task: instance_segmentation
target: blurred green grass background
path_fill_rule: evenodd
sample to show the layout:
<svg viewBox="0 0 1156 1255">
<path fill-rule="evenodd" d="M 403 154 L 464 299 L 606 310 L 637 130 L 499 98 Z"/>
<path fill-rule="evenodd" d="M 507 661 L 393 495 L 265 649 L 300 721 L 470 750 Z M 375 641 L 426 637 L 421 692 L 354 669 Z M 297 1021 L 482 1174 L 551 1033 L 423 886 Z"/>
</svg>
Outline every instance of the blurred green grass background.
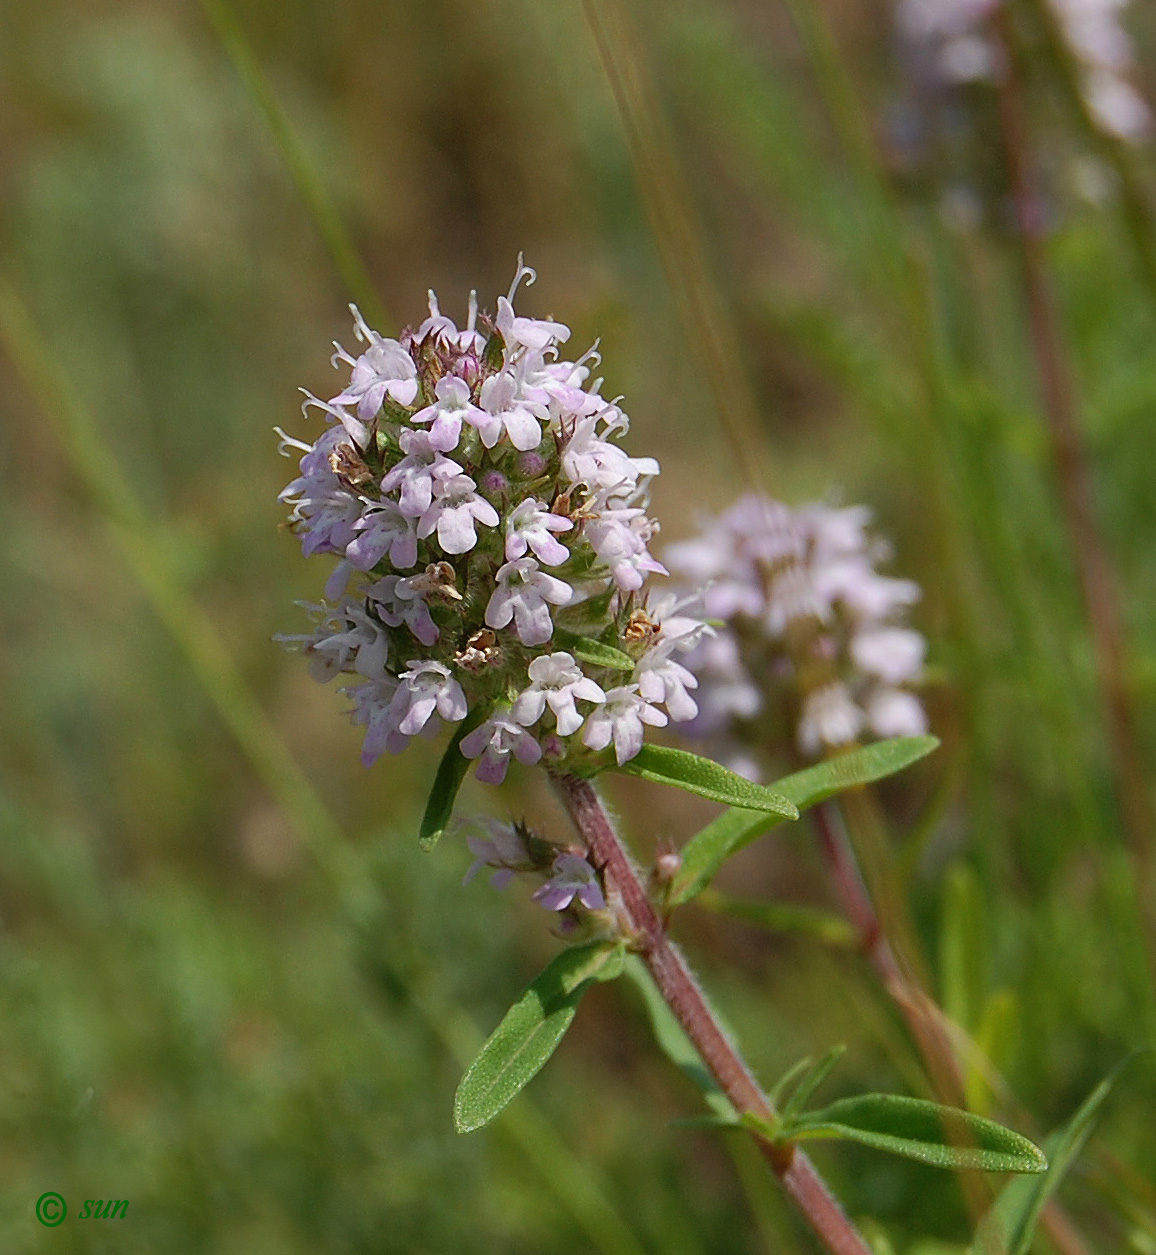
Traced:
<svg viewBox="0 0 1156 1255">
<path fill-rule="evenodd" d="M 496 1127 L 463 1139 L 450 1126 L 451 1093 L 470 1051 L 555 947 L 543 914 L 519 895 L 459 884 L 470 858 L 459 840 L 423 856 L 414 837 L 437 747 L 363 771 L 341 699 L 269 642 L 320 589 L 281 523 L 274 424 L 300 435 L 298 385 L 326 394 L 329 340 L 348 339 L 347 290 L 266 124 L 202 8 L 189 4 L 9 0 L 0 10 L 0 623 L 0 1242 L 5 1252 L 694 1252 L 814 1249 L 741 1146 L 666 1125 L 696 1100 L 653 1048 L 640 1007 L 619 987 L 596 990 L 555 1060 Z M 912 154 L 895 138 L 909 112 L 886 4 L 822 6 L 851 78 L 832 81 L 807 41 L 812 3 L 680 2 L 633 8 L 633 23 L 691 198 L 684 212 L 726 320 L 715 327 L 739 397 L 750 388 L 774 492 L 793 502 L 827 494 L 871 505 L 902 573 L 925 587 L 916 622 L 931 640 L 930 710 L 944 749 L 882 793 L 936 993 L 966 1029 L 985 1038 L 1009 1085 L 978 1100 L 1030 1134 L 1054 1128 L 1127 1050 L 1151 1043 L 1155 1021 L 1086 629 L 1038 404 L 1002 163 L 980 100 L 967 127 Z M 601 335 L 609 390 L 626 394 L 632 452 L 662 458 L 654 505 L 668 540 L 689 534 L 700 511 L 726 506 L 739 479 L 699 350 L 653 232 L 607 77 L 579 4 L 238 0 L 236 16 L 306 159 L 353 239 L 393 331 L 420 318 L 431 285 L 451 314 L 506 290 L 519 249 L 542 275 L 523 303 L 571 324 L 576 345 Z M 1081 129 L 1028 25 L 1030 123 L 1049 198 L 1047 248 L 1105 542 L 1123 591 L 1132 686 L 1150 775 L 1156 681 L 1155 306 L 1109 164 Z M 679 933 L 765 1081 L 804 1054 L 850 1043 L 834 1087 L 926 1091 L 915 1053 L 859 957 L 804 937 L 770 936 L 691 910 Z M 1156 1251 L 1156 1130 L 1152 1065 L 1136 1064 L 1062 1196 L 1093 1251 Z M 898 1250 L 933 1255 L 966 1240 L 968 1223 L 953 1177 L 852 1149 L 821 1147 L 817 1155 L 853 1214 L 875 1216 Z M 803 824 L 745 853 L 734 883 L 795 901 L 831 906 Z M 688 835 L 712 811 L 620 782 L 612 797 L 640 846 Z M 500 792 L 467 785 L 460 808 L 527 816 L 561 836 L 564 820 L 527 774 Z M 129 1198 L 128 1219 L 91 1226 L 73 1219 L 85 1197 Z M 63 1193 L 73 1214 L 57 1229 L 39 1226 L 32 1205 L 46 1189 Z M 1156 24 L 1141 10 L 1134 27 L 1151 89 Z M 1135 177 L 1149 188 L 1152 151 L 1139 150 Z"/>
</svg>

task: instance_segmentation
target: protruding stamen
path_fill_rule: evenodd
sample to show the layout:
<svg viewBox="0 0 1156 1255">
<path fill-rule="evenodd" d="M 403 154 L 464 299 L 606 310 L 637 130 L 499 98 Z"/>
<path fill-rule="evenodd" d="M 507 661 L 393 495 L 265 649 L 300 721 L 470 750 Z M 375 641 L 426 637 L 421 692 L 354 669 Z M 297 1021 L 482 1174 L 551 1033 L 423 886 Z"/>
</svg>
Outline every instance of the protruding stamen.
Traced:
<svg viewBox="0 0 1156 1255">
<path fill-rule="evenodd" d="M 536 281 L 537 276 L 536 271 L 524 263 L 523 252 L 518 253 L 518 267 L 507 296 L 508 300 L 512 306 L 517 289 L 524 277 L 528 287 Z"/>
</svg>

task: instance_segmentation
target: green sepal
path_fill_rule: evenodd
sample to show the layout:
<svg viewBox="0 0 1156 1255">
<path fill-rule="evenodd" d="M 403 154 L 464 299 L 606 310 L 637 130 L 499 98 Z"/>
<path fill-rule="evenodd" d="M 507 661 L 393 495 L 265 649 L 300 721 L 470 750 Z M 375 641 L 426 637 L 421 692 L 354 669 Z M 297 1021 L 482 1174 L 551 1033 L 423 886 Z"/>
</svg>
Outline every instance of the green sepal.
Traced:
<svg viewBox="0 0 1156 1255">
<path fill-rule="evenodd" d="M 484 703 L 471 711 L 455 730 L 438 766 L 419 830 L 419 843 L 424 851 L 433 850 L 451 820 L 457 793 L 472 762 L 461 753 L 461 740 L 488 718 L 491 707 Z"/>
<path fill-rule="evenodd" d="M 630 656 L 619 650 L 598 640 L 580 635 L 562 628 L 554 627 L 553 641 L 561 648 L 569 652 L 577 659 L 596 667 L 619 671 L 632 672 L 636 664 Z"/>
<path fill-rule="evenodd" d="M 938 1167 L 999 1172 L 1044 1173 L 1048 1166 L 1045 1154 L 1025 1137 L 997 1123 L 971 1113 L 911 1097 L 883 1094 L 865 1094 L 837 1101 L 822 1110 L 806 1112 L 783 1124 L 779 1136 L 784 1141 L 824 1138 L 849 1140 Z"/>
<path fill-rule="evenodd" d="M 483 351 L 483 363 L 492 371 L 499 371 L 503 365 L 505 345 L 504 338 L 500 332 L 495 329 L 486 342 Z"/>
<path fill-rule="evenodd" d="M 1069 1121 L 1045 1140 L 1044 1149 L 1048 1159 L 1048 1169 L 1040 1177 L 1015 1179 L 1005 1187 L 980 1225 L 968 1255 L 1028 1255 L 1043 1208 L 1083 1149 L 1101 1109 L 1124 1068 L 1139 1054 L 1148 1051 L 1138 1051 L 1126 1057 L 1092 1091 Z"/>
<path fill-rule="evenodd" d="M 675 786 L 709 799 L 745 809 L 773 814 L 786 819 L 798 818 L 798 810 L 792 802 L 780 793 L 747 780 L 710 759 L 674 748 L 644 744 L 638 755 L 621 765 L 612 764 L 610 769 L 659 783 Z"/>
<path fill-rule="evenodd" d="M 887 740 L 858 749 L 790 775 L 774 782 L 772 789 L 802 811 L 844 789 L 877 781 L 900 770 L 928 754 L 938 746 L 939 740 L 931 735 Z M 757 811 L 748 804 L 737 803 L 735 808 L 707 825 L 688 841 L 681 851 L 682 865 L 672 884 L 666 903 L 671 907 L 685 903 L 698 894 L 710 881 L 728 858 L 783 821 L 781 816 Z"/>
<path fill-rule="evenodd" d="M 609 979 L 621 974 L 624 948 L 621 941 L 600 939 L 561 952 L 527 988 L 483 1046 L 461 1080 L 455 1096 L 453 1114 L 455 1128 L 460 1134 L 477 1130 L 493 1120 L 531 1080 L 551 1056 L 573 1020 L 582 997 L 594 981 Z"/>
</svg>

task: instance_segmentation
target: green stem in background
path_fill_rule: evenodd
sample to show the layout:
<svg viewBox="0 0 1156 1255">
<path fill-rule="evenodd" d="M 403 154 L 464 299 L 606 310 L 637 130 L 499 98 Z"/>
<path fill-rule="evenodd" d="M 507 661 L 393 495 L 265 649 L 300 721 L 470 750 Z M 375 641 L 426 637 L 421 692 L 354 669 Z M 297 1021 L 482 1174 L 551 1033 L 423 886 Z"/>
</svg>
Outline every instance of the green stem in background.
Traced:
<svg viewBox="0 0 1156 1255">
<path fill-rule="evenodd" d="M 183 585 L 168 554 L 163 527 L 149 518 L 135 491 L 104 443 L 96 422 L 57 365 L 58 358 L 45 343 L 15 290 L 0 276 L 0 339 L 21 379 L 55 429 L 69 467 L 86 490 L 158 616 L 186 658 L 189 668 L 262 782 L 329 881 L 342 910 L 360 932 L 380 913 L 372 880 L 326 804 L 297 763 L 244 680 L 214 626 Z M 610 1192 L 597 1173 L 558 1139 L 546 1119 L 524 1097 L 498 1125 L 592 1242 L 604 1255 L 646 1255 L 645 1249 L 613 1205 Z M 388 967 L 392 985 L 400 989 L 449 1054 L 464 1068 L 478 1051 L 482 1035 L 462 1012 L 448 1009 L 434 993 L 419 984 L 377 948 L 373 962 Z"/>
<path fill-rule="evenodd" d="M 624 924 L 663 997 L 736 1112 L 772 1122 L 776 1113 L 717 1019 L 680 952 L 673 946 L 638 874 L 591 783 L 570 775 L 551 776 L 554 786 L 597 865 L 603 869 L 609 902 L 617 904 Z M 871 1255 L 868 1246 L 820 1178 L 807 1156 L 793 1145 L 778 1145 L 754 1132 L 755 1140 L 788 1194 L 831 1255 Z"/>
<path fill-rule="evenodd" d="M 740 474 L 752 489 L 769 484 L 768 447 L 739 347 L 739 339 L 711 273 L 700 224 L 637 35 L 621 0 L 583 0 L 583 8 L 616 104 L 644 204 L 690 351 L 702 372 Z"/>
<path fill-rule="evenodd" d="M 1030 148 L 1010 17 L 1001 5 L 992 17 L 992 30 L 1005 54 L 1006 68 L 997 85 L 1000 131 L 1015 211 L 1024 293 L 1041 404 L 1049 435 L 1061 511 L 1084 603 L 1111 759 L 1117 804 L 1133 863 L 1137 913 L 1148 951 L 1148 995 L 1144 1000 L 1150 1041 L 1156 1029 L 1151 991 L 1156 980 L 1156 907 L 1152 903 L 1152 846 L 1156 823 L 1127 671 L 1127 652 L 1119 594 L 1112 561 L 1096 521 L 1091 472 L 1079 425 L 1060 326 L 1048 280 L 1040 217 L 1030 167 Z"/>
<path fill-rule="evenodd" d="M 370 324 L 379 327 L 388 326 L 390 322 L 355 246 L 324 182 L 297 136 L 278 100 L 228 0 L 201 0 L 201 5 L 246 91 L 264 120 L 293 180 L 346 288 Z"/>
</svg>

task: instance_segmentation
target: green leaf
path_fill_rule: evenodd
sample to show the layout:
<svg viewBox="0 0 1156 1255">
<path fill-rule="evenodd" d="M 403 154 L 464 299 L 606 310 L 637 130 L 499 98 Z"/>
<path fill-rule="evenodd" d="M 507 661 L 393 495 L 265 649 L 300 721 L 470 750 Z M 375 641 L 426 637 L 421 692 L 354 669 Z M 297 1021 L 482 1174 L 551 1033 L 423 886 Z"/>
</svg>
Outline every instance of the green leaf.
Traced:
<svg viewBox="0 0 1156 1255">
<path fill-rule="evenodd" d="M 830 1138 L 846 1139 L 942 1168 L 966 1168 L 998 1172 L 1043 1173 L 1048 1166 L 1044 1153 L 1024 1136 L 983 1117 L 916 1098 L 884 1094 L 866 1094 L 837 1101 L 823 1110 L 807 1112 L 783 1127 L 780 1136 L 785 1139 Z"/>
<path fill-rule="evenodd" d="M 939 941 L 942 1005 L 949 1018 L 969 1031 L 973 1031 L 978 1020 L 986 982 L 985 932 L 982 894 L 976 873 L 965 863 L 956 860 L 948 870 L 945 880 L 942 921 Z"/>
<path fill-rule="evenodd" d="M 743 921 L 776 933 L 795 933 L 808 935 L 829 944 L 839 946 L 856 946 L 859 940 L 856 930 L 843 916 L 817 908 L 785 902 L 767 902 L 735 898 L 713 889 L 707 889 L 699 896 L 699 905 L 710 911 Z"/>
<path fill-rule="evenodd" d="M 785 795 L 801 809 L 811 806 L 826 798 L 849 788 L 875 782 L 894 774 L 929 754 L 939 746 L 939 740 L 934 735 L 888 739 L 847 752 L 776 781 L 772 787 Z"/>
<path fill-rule="evenodd" d="M 656 1041 L 663 1053 L 699 1088 L 718 1120 L 730 1125 L 738 1124 L 738 1117 L 732 1105 L 700 1058 L 698 1052 L 656 987 L 644 963 L 637 956 L 631 955 L 625 958 L 625 973 L 639 989 L 645 1003 Z"/>
<path fill-rule="evenodd" d="M 623 948 L 621 942 L 598 940 L 563 951 L 542 971 L 510 1009 L 461 1079 L 454 1101 L 454 1125 L 461 1134 L 481 1128 L 499 1114 L 544 1065 L 558 1045 L 575 1016 L 578 1004 L 592 982 L 610 965 L 617 964 L 620 973 Z"/>
<path fill-rule="evenodd" d="M 830 1049 L 816 1063 L 808 1059 L 803 1061 L 803 1067 L 796 1065 L 776 1087 L 776 1093 L 781 1100 L 786 1091 L 788 1081 L 794 1081 L 794 1090 L 783 1104 L 781 1116 L 784 1123 L 792 1121 L 837 1064 L 846 1050 L 846 1045 L 840 1044 Z"/>
<path fill-rule="evenodd" d="M 682 750 L 654 745 L 644 745 L 638 755 L 620 766 L 611 766 L 613 770 L 681 788 L 709 799 L 750 810 L 771 813 L 789 819 L 797 819 L 798 811 L 794 804 L 780 793 L 747 780 L 713 761 Z"/>
<path fill-rule="evenodd" d="M 432 850 L 443 834 L 451 819 L 457 794 L 463 780 L 472 763 L 462 754 L 460 747 L 462 739 L 483 722 L 490 712 L 489 704 L 475 707 L 457 727 L 438 766 L 419 830 L 419 843 L 424 851 Z"/>
<path fill-rule="evenodd" d="M 931 736 L 889 739 L 850 752 L 778 780 L 772 786 L 776 792 L 802 810 L 844 789 L 873 782 L 896 772 L 925 756 L 938 746 L 938 739 Z M 702 891 L 728 858 L 783 821 L 781 815 L 769 815 L 741 802 L 734 809 L 714 820 L 688 841 L 681 852 L 682 866 L 673 883 L 667 904 L 672 907 L 685 903 Z"/>
<path fill-rule="evenodd" d="M 992 1083 L 994 1077 L 1007 1071 L 1018 1042 L 1021 1013 L 1019 998 L 1013 990 L 1004 988 L 994 992 L 986 1002 L 974 1035 L 974 1049 L 968 1051 L 964 1058 L 964 1091 L 967 1107 L 978 1114 L 988 1114 L 995 1101 Z"/>
<path fill-rule="evenodd" d="M 636 664 L 634 659 L 618 649 L 592 638 L 582 636 L 564 629 L 555 627 L 553 639 L 559 647 L 568 651 L 577 659 L 596 667 L 632 673 Z"/>
<path fill-rule="evenodd" d="M 1083 1149 L 1101 1109 L 1123 1069 L 1136 1057 L 1134 1053 L 1126 1058 L 1095 1088 L 1068 1122 L 1044 1141 L 1044 1149 L 1048 1158 L 1048 1169 L 1040 1177 L 1015 1179 L 1003 1190 L 981 1225 L 967 1255 L 1027 1255 L 1043 1208 Z"/>
</svg>

